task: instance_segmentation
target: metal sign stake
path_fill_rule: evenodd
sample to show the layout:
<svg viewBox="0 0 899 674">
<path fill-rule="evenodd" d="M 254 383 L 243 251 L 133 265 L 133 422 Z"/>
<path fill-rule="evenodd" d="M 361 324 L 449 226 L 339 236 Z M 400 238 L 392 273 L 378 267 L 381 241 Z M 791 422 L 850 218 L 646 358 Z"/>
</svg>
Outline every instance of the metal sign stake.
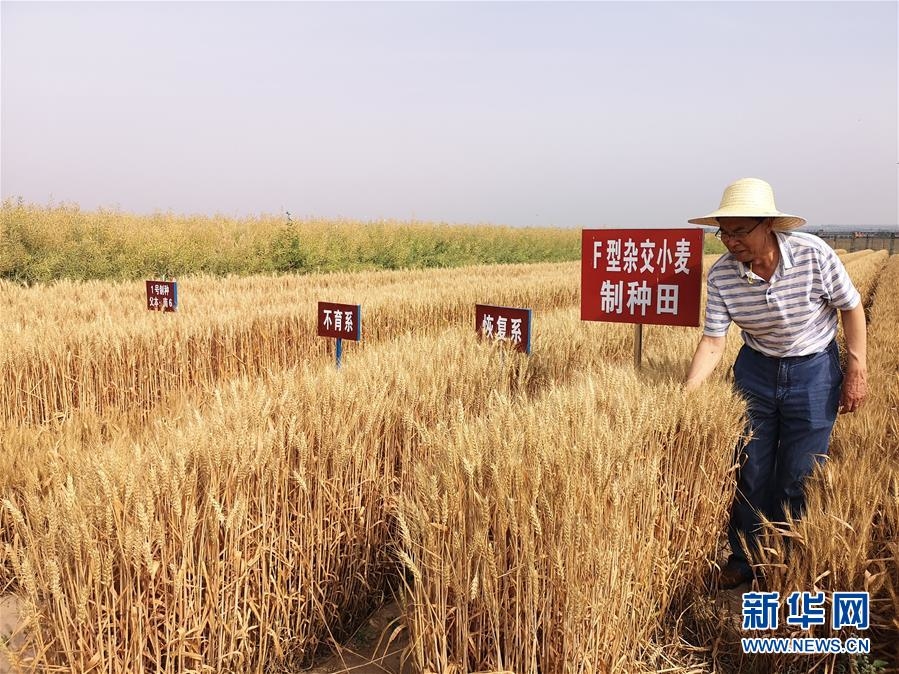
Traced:
<svg viewBox="0 0 899 674">
<path fill-rule="evenodd" d="M 637 322 L 634 326 L 634 365 L 636 370 L 641 369 L 643 333 L 643 325 Z"/>
<path fill-rule="evenodd" d="M 342 338 L 336 338 L 336 347 L 335 351 L 336 355 L 336 368 L 339 370 L 341 366 L 342 352 Z"/>
</svg>

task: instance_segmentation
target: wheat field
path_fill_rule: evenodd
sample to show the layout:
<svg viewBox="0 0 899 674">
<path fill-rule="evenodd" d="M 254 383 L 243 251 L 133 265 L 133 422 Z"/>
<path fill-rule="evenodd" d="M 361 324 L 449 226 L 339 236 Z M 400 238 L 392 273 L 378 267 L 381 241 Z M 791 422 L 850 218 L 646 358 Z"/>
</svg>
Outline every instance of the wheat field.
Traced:
<svg viewBox="0 0 899 674">
<path fill-rule="evenodd" d="M 702 390 L 685 395 L 679 384 L 702 329 L 646 326 L 642 369 L 632 367 L 632 326 L 581 322 L 577 262 L 442 269 L 237 278 L 187 277 L 179 281 L 180 311 L 165 315 L 144 310 L 142 283 L 87 281 L 25 286 L 0 281 L 0 545 L 0 582 L 22 605 L 21 631 L 0 648 L 16 672 L 295 672 L 313 664 L 349 636 L 369 613 L 395 596 L 401 604 L 409 666 L 418 672 L 568 672 L 859 671 L 872 663 L 831 656 L 745 656 L 709 581 L 722 557 L 728 507 L 734 491 L 734 448 L 743 436 L 745 406 L 731 390 L 729 368 L 741 344 L 734 327 L 723 363 Z M 764 567 L 771 590 L 868 590 L 872 599 L 870 636 L 882 671 L 899 662 L 899 257 L 867 251 L 842 256 L 868 307 L 870 399 L 860 412 L 838 419 L 830 459 L 810 482 L 809 513 L 802 521 L 766 529 Z M 535 330 L 530 358 L 475 340 L 473 320 L 475 302 L 534 308 Z M 330 341 L 315 337 L 314 310 L 318 300 L 363 304 L 363 342 L 349 345 L 337 372 Z"/>
</svg>

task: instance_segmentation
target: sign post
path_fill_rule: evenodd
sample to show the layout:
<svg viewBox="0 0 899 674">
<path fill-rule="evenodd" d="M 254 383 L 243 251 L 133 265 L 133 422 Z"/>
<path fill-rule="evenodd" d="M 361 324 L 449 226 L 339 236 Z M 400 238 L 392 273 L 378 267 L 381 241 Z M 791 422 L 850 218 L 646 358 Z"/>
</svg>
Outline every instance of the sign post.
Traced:
<svg viewBox="0 0 899 674">
<path fill-rule="evenodd" d="M 355 304 L 343 304 L 323 302 L 318 302 L 317 321 L 317 336 L 336 338 L 335 353 L 337 370 L 341 367 L 343 347 L 343 339 L 349 339 L 355 341 L 361 341 L 361 305 Z"/>
<path fill-rule="evenodd" d="M 495 341 L 510 343 L 518 351 L 530 355 L 531 345 L 532 321 L 532 309 L 475 304 L 475 330 L 481 339 L 491 339 Z"/>
<path fill-rule="evenodd" d="M 581 320 L 635 323 L 634 361 L 636 369 L 641 366 L 643 338 L 642 326 L 646 324 L 698 327 L 701 292 L 703 230 L 698 227 L 687 229 L 610 229 L 582 230 L 581 303 Z"/>
<path fill-rule="evenodd" d="M 634 325 L 635 330 L 634 349 L 634 359 L 635 369 L 640 369 L 642 361 L 643 326 L 640 322 Z"/>
</svg>

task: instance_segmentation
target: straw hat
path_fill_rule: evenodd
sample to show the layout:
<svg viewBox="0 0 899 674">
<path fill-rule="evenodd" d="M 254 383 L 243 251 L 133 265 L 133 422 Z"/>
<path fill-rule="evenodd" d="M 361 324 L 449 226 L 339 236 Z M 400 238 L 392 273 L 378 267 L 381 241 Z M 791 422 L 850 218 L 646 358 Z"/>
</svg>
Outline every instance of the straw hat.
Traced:
<svg viewBox="0 0 899 674">
<path fill-rule="evenodd" d="M 718 227 L 717 217 L 757 217 L 774 218 L 774 229 L 785 230 L 795 229 L 806 223 L 805 218 L 780 212 L 775 206 L 773 190 L 770 184 L 760 179 L 754 178 L 743 178 L 732 183 L 725 188 L 719 208 L 705 216 L 688 220 L 689 223 Z"/>
</svg>

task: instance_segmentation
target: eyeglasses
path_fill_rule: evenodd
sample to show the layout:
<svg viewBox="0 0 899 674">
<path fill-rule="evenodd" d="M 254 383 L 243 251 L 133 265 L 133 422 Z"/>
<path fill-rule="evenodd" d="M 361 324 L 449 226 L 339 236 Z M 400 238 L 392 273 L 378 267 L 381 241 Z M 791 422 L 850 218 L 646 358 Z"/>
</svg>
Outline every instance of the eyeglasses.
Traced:
<svg viewBox="0 0 899 674">
<path fill-rule="evenodd" d="M 764 218 L 762 218 L 754 225 L 748 229 L 731 232 L 726 232 L 720 228 L 715 232 L 715 236 L 719 239 L 735 239 L 739 240 L 746 237 L 757 227 L 764 222 Z"/>
</svg>

